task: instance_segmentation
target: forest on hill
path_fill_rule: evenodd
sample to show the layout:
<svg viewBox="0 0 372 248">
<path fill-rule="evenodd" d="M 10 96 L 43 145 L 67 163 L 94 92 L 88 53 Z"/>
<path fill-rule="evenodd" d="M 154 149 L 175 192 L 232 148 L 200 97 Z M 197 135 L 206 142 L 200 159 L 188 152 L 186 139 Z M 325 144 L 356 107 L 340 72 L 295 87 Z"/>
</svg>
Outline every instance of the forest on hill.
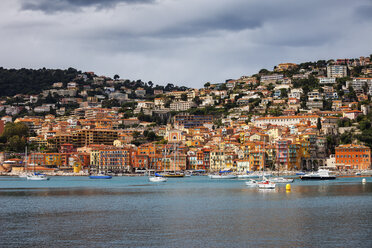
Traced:
<svg viewBox="0 0 372 248">
<path fill-rule="evenodd" d="M 53 83 L 57 82 L 61 82 L 66 83 L 71 81 L 78 76 L 82 72 L 72 68 L 68 68 L 67 70 L 55 69 L 48 69 L 44 68 L 36 70 L 32 69 L 6 69 L 0 66 L 0 96 L 12 96 L 18 94 L 38 94 L 43 90 L 49 88 Z"/>
</svg>

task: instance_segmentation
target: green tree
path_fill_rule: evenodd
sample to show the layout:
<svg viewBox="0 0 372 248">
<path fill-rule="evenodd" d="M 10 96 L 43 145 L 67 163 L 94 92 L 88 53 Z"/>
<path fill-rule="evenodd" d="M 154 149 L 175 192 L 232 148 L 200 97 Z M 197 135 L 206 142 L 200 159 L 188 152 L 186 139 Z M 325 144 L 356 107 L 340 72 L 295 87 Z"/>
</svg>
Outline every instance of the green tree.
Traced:
<svg viewBox="0 0 372 248">
<path fill-rule="evenodd" d="M 11 137 L 7 140 L 7 150 L 15 152 L 21 152 L 25 149 L 26 143 L 26 139 L 24 137 L 20 137 L 17 135 L 15 135 Z"/>
<path fill-rule="evenodd" d="M 181 93 L 181 100 L 183 101 L 187 101 L 188 97 L 187 98 L 187 93 L 183 93 L 182 95 Z"/>
</svg>

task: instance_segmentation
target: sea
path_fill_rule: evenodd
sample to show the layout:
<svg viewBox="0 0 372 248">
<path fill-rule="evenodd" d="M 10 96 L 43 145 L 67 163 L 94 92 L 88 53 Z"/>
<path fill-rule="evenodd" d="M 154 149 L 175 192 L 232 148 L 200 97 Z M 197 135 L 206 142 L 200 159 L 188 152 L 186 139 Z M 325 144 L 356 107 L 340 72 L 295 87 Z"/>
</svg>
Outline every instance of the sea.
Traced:
<svg viewBox="0 0 372 248">
<path fill-rule="evenodd" d="M 302 181 L 297 179 L 291 185 L 291 191 L 286 191 L 285 185 L 279 185 L 275 190 L 263 190 L 245 186 L 245 180 L 214 180 L 202 175 L 182 178 L 170 178 L 166 183 L 150 183 L 146 177 L 114 177 L 109 180 L 96 180 L 85 177 L 53 177 L 48 181 L 30 181 L 15 177 L 0 177 L 0 247 L 197 247 L 367 247 L 372 248 L 372 177 L 365 177 L 367 182 L 363 184 L 361 177 L 341 178 L 330 181 Z"/>
</svg>

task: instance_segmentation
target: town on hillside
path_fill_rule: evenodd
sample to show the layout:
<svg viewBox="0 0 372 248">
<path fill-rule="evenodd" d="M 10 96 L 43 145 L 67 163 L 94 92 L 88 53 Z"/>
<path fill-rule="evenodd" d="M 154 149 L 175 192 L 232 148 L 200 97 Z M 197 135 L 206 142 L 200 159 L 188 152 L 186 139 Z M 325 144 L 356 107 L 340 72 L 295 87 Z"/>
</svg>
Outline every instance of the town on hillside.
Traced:
<svg viewBox="0 0 372 248">
<path fill-rule="evenodd" d="M 372 130 L 371 126 L 372 66 L 372 55 L 367 57 L 300 63 L 281 63 L 271 70 L 263 69 L 256 74 L 228 80 L 222 83 L 206 82 L 203 88 L 197 89 L 168 84 L 164 86 L 155 85 L 151 82 L 131 81 L 117 75 L 113 77 L 99 76 L 92 72 L 83 72 L 70 68 L 66 70 L 8 70 L 0 67 L 1 96 L 0 101 L 0 172 L 18 174 L 26 169 L 59 173 L 103 172 L 110 173 L 140 173 L 146 171 L 192 171 L 215 172 L 226 170 L 241 173 L 264 170 L 273 171 L 312 171 L 321 168 L 344 171 L 365 171 L 371 169 Z"/>
</svg>

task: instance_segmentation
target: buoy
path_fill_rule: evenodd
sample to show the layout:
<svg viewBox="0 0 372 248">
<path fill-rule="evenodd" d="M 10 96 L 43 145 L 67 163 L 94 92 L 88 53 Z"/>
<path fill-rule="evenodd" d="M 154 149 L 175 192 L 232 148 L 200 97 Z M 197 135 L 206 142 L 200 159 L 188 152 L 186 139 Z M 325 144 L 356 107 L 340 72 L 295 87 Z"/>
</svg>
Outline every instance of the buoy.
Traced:
<svg viewBox="0 0 372 248">
<path fill-rule="evenodd" d="M 366 183 L 366 179 L 364 177 L 362 180 L 363 185 L 364 184 Z"/>
<path fill-rule="evenodd" d="M 290 184 L 286 184 L 286 191 L 291 191 L 291 185 Z"/>
</svg>

